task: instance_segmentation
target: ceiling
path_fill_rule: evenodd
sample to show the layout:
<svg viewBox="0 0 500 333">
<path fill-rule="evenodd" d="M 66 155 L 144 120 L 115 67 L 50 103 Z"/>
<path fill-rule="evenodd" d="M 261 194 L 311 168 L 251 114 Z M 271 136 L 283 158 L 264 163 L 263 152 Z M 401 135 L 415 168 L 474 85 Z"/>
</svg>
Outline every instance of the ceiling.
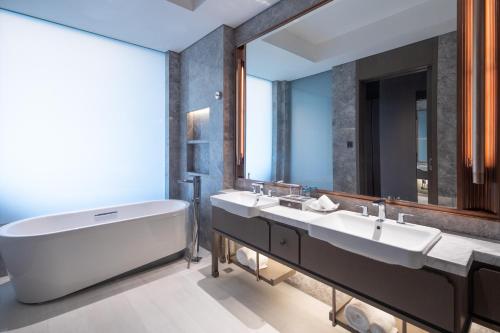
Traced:
<svg viewBox="0 0 500 333">
<path fill-rule="evenodd" d="M 106 36 L 138 45 L 165 52 L 169 50 L 179 52 L 186 48 L 223 24 L 234 28 L 280 0 L 42 0 L 0 0 L 0 8 L 5 9 Z"/>
<path fill-rule="evenodd" d="M 292 80 L 316 74 L 330 69 L 334 66 L 430 38 L 456 30 L 457 23 L 456 0 L 337 0 L 281 28 L 270 33 L 247 45 L 247 71 L 251 75 L 270 80 Z"/>
</svg>

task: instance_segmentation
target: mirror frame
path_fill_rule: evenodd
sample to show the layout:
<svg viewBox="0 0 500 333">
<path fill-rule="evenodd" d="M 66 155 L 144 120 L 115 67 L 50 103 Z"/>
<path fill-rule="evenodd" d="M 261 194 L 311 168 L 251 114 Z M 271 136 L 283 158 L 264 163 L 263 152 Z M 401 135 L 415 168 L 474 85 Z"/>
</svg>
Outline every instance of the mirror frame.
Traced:
<svg viewBox="0 0 500 333">
<path fill-rule="evenodd" d="M 457 0 L 457 132 L 457 207 L 453 208 L 429 204 L 421 204 L 400 200 L 387 200 L 392 205 L 430 210 L 500 222 L 500 134 L 500 130 L 499 95 L 500 81 L 497 66 L 500 62 L 498 47 L 500 43 L 500 0 L 487 0 L 485 7 L 481 8 L 484 16 L 474 17 L 474 0 Z M 236 46 L 236 54 L 235 71 L 236 75 L 235 146 L 235 178 L 245 178 L 245 141 L 246 69 L 246 44 L 251 42 L 335 0 L 325 0 L 257 34 L 243 44 Z M 489 150 L 493 164 L 483 169 L 483 178 L 478 185 L 475 163 L 478 157 L 471 152 L 478 150 L 472 146 L 479 141 L 483 143 L 483 153 L 485 142 Z M 317 193 L 361 200 L 373 200 L 377 197 L 318 189 Z M 490 19 L 479 29 L 483 34 L 481 39 L 473 33 L 474 19 L 485 20 L 485 16 Z M 479 115 L 473 112 L 480 112 L 479 116 L 491 120 L 489 131 L 485 126 L 474 127 L 474 121 Z M 471 73 L 471 67 L 481 71 L 480 79 L 491 80 L 478 83 Z M 486 74 L 485 64 L 493 64 L 495 68 Z M 479 99 L 478 106 L 472 103 Z M 265 182 L 277 186 L 281 184 Z"/>
</svg>

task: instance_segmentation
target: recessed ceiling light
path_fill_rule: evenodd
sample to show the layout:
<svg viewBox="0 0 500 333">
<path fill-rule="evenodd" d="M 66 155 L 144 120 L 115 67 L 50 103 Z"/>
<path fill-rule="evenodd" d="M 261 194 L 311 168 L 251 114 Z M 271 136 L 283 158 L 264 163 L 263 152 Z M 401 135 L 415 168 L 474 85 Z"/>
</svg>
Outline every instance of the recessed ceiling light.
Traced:
<svg viewBox="0 0 500 333">
<path fill-rule="evenodd" d="M 189 10 L 191 11 L 195 11 L 198 7 L 206 1 L 207 0 L 166 0 L 171 3 L 179 6 Z"/>
</svg>

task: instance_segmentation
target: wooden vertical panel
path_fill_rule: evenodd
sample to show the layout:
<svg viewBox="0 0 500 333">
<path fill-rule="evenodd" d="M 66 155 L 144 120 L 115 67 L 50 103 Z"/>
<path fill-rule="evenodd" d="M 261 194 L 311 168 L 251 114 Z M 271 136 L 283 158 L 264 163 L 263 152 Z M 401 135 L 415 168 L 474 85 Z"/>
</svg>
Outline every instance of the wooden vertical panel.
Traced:
<svg viewBox="0 0 500 333">
<path fill-rule="evenodd" d="M 498 31 L 499 27 L 498 20 L 500 16 L 498 10 L 500 1 L 496 0 L 484 0 L 484 9 L 484 117 L 485 125 L 484 129 L 485 139 L 484 145 L 485 179 L 485 184 L 489 185 L 486 192 L 486 196 L 485 200 L 493 205 L 492 210 L 500 214 L 498 191 L 498 167 L 499 167 L 497 155 L 498 155 L 499 141 L 497 125 L 498 111 L 498 101 L 499 97 L 497 84 L 499 72 L 498 71 Z"/>
<path fill-rule="evenodd" d="M 471 110 L 472 118 L 472 178 L 474 184 L 484 184 L 485 180 L 485 167 L 484 163 L 485 155 L 485 74 L 485 26 L 484 22 L 485 16 L 485 1 L 481 0 L 472 0 L 472 10 L 468 16 L 472 18 L 472 30 L 471 39 L 468 43 L 472 44 L 472 70 L 471 74 L 472 86 L 472 106 Z"/>
<path fill-rule="evenodd" d="M 464 120 L 466 113 L 466 71 L 466 35 L 465 12 L 466 4 L 466 0 L 457 0 L 457 7 L 457 88 L 458 92 L 457 109 L 457 189 L 457 209 L 464 209 L 465 203 L 466 184 L 464 179 L 467 156 L 465 142 L 467 141 L 465 127 L 466 122 Z"/>
<path fill-rule="evenodd" d="M 485 130 L 485 168 L 493 168 L 496 164 L 495 140 L 497 133 L 496 134 L 497 103 L 496 99 L 498 95 L 497 86 L 497 41 L 498 37 L 497 30 L 497 24 L 495 18 L 498 6 L 498 1 L 492 0 L 485 0 L 485 13 L 484 17 L 485 25 L 484 31 L 485 35 L 484 42 L 485 42 L 484 49 L 485 58 L 484 61 L 485 79 L 484 86 Z"/>
<path fill-rule="evenodd" d="M 496 44 L 495 48 L 496 52 L 495 56 L 496 64 L 497 65 L 495 78 L 496 80 L 494 89 L 497 97 L 494 102 L 494 105 L 496 109 L 494 123 L 493 125 L 495 129 L 495 140 L 492 140 L 492 148 L 495 152 L 495 156 L 496 166 L 492 167 L 495 178 L 495 184 L 496 184 L 493 201 L 497 202 L 497 205 L 500 206 L 500 134 L 500 76 L 499 78 L 500 72 L 499 68 L 500 62 L 500 51 L 497 50 L 500 45 L 500 1 L 495 1 L 495 22 Z M 497 215 L 500 220 L 500 207 L 497 207 Z"/>
<path fill-rule="evenodd" d="M 472 126 L 472 60 L 473 56 L 472 35 L 472 17 L 473 0 L 458 0 L 458 34 L 457 38 L 458 56 L 457 76 L 458 96 L 458 116 L 457 133 L 458 137 L 457 162 L 458 173 L 457 182 L 457 205 L 459 209 L 468 209 L 471 196 L 471 180 L 469 176 L 469 171 L 472 165 Z"/>
</svg>

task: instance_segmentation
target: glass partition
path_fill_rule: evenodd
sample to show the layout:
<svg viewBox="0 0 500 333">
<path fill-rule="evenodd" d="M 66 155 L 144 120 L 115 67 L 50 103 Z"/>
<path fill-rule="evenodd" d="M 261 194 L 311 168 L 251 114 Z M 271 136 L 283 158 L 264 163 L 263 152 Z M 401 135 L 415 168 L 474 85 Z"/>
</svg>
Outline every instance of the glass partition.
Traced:
<svg viewBox="0 0 500 333">
<path fill-rule="evenodd" d="M 28 17 L 0 10 L 0 224 L 39 215 L 165 198 L 165 55 L 161 53 Z"/>
</svg>

